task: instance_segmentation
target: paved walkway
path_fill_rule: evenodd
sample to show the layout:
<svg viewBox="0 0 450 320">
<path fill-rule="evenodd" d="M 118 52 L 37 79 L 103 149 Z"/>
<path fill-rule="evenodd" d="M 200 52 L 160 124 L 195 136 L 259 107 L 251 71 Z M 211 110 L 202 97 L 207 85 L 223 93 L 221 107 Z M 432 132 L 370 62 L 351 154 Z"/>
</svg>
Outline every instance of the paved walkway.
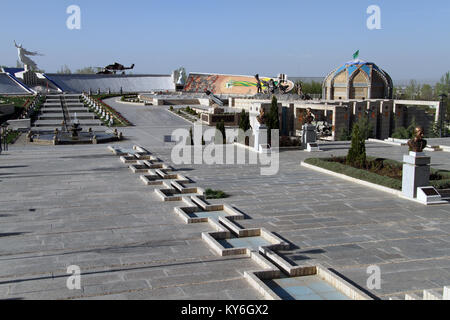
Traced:
<svg viewBox="0 0 450 320">
<path fill-rule="evenodd" d="M 75 298 L 132 299 L 261 299 L 259 295 L 242 276 L 244 271 L 259 269 L 247 256 L 219 257 L 201 240 L 201 232 L 212 230 L 207 224 L 185 225 L 173 212 L 174 203 L 161 203 L 148 188 L 102 145 L 92 146 L 24 146 L 16 145 L 5 155 L 0 155 L 0 182 L 2 189 L 0 201 L 0 298 L 53 299 Z M 312 154 L 296 150 L 280 153 L 281 171 L 275 176 L 261 176 L 257 165 L 189 165 L 175 166 L 183 174 L 194 180 L 197 186 L 223 190 L 232 196 L 223 201 L 236 207 L 252 218 L 241 223 L 244 227 L 265 227 L 291 243 L 292 249 L 282 253 L 296 264 L 320 263 L 335 270 L 366 291 L 367 267 L 373 264 L 380 266 L 382 273 L 382 289 L 370 292 L 384 299 L 407 292 L 441 287 L 450 283 L 450 205 L 428 207 L 300 167 L 299 162 Z M 189 128 L 191 124 L 159 107 L 122 105 L 108 102 L 137 126 L 123 129 L 124 136 L 130 140 L 119 143 L 125 146 L 140 144 L 170 165 L 172 144 L 164 143 L 164 136 L 181 127 Z M 371 143 L 367 146 L 368 154 L 400 160 L 405 150 L 400 147 Z M 70 291 L 66 287 L 66 267 L 73 264 L 81 266 L 83 290 Z M 324 156 L 345 154 L 349 143 L 335 143 L 322 147 L 327 151 L 318 155 Z M 434 167 L 450 169 L 448 153 L 431 153 Z"/>
</svg>

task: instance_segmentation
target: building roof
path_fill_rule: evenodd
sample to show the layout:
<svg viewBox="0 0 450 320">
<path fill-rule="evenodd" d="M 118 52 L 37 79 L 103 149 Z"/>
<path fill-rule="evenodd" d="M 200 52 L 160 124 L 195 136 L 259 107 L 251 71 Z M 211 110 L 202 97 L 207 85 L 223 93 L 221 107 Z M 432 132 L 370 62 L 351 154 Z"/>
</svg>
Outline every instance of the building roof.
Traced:
<svg viewBox="0 0 450 320">
<path fill-rule="evenodd" d="M 0 73 L 0 94 L 4 94 L 13 95 L 17 94 L 21 95 L 26 94 L 30 94 L 30 92 L 28 91 L 17 82 L 12 79 L 8 74 L 4 73 Z"/>
<path fill-rule="evenodd" d="M 95 91 L 99 89 L 103 92 L 107 92 L 109 89 L 112 92 L 118 92 L 121 90 L 124 92 L 140 92 L 163 91 L 172 91 L 176 89 L 171 75 L 108 75 L 86 74 L 45 74 L 46 78 L 53 82 L 56 86 L 65 92 L 70 92 L 74 93 L 87 92 L 90 90 Z"/>
</svg>

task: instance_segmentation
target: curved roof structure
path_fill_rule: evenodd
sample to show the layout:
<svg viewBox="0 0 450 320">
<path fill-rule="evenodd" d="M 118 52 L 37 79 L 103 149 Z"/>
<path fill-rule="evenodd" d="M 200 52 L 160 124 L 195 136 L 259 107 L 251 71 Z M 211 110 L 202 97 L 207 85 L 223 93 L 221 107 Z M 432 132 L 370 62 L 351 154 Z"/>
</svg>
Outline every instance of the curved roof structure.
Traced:
<svg viewBox="0 0 450 320">
<path fill-rule="evenodd" d="M 393 83 L 391 78 L 387 72 L 380 68 L 375 63 L 363 61 L 359 59 L 355 59 L 346 63 L 332 71 L 325 79 L 323 83 L 324 93 L 324 97 L 331 100 L 336 99 L 375 99 L 392 98 Z"/>
<path fill-rule="evenodd" d="M 46 78 L 53 82 L 56 86 L 65 92 L 72 93 L 77 93 L 100 90 L 102 92 L 119 92 L 121 91 L 125 93 L 134 92 L 145 93 L 143 92 L 164 91 L 175 91 L 175 84 L 171 75 L 110 75 L 88 74 L 45 74 Z"/>
</svg>

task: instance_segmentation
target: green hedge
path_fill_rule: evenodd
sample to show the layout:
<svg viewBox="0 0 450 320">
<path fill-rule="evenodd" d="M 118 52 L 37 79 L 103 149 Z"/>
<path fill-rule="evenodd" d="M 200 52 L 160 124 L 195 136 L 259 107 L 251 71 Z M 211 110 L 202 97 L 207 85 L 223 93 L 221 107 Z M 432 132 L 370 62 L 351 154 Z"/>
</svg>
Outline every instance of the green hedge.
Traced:
<svg viewBox="0 0 450 320">
<path fill-rule="evenodd" d="M 206 199 L 219 199 L 228 198 L 229 196 L 224 192 L 222 190 L 218 190 L 206 189 L 205 192 Z"/>
<path fill-rule="evenodd" d="M 7 135 L 6 136 L 6 140 L 7 144 L 13 144 L 19 136 L 20 134 L 20 132 L 16 131 L 9 131 Z"/>
<path fill-rule="evenodd" d="M 304 161 L 305 163 L 338 173 L 346 175 L 350 177 L 398 190 L 402 190 L 402 181 L 390 177 L 378 175 L 378 174 L 361 169 L 356 168 L 336 162 L 332 162 L 330 158 L 309 158 Z M 442 176 L 443 180 L 431 180 L 430 184 L 437 189 L 446 189 L 450 188 L 450 171 L 432 169 L 431 170 L 431 174 L 438 174 Z M 385 159 L 383 162 L 386 164 L 402 166 L 402 163 L 397 161 Z M 368 157 L 368 160 L 374 160 L 375 158 Z"/>
<path fill-rule="evenodd" d="M 335 162 L 326 161 L 326 159 L 313 158 L 309 158 L 304 161 L 305 163 L 317 166 L 321 168 L 329 170 L 338 173 L 346 175 L 350 177 L 362 180 L 380 185 L 397 190 L 401 190 L 402 186 L 402 181 L 393 178 L 381 176 L 377 174 L 361 169 L 357 169 L 353 167 L 339 163 Z"/>
</svg>

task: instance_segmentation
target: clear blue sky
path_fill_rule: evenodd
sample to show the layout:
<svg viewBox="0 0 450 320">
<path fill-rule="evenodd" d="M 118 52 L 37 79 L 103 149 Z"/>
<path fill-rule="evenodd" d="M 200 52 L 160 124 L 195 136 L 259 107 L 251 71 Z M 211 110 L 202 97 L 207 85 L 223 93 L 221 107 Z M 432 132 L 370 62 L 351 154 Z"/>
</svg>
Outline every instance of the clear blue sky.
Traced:
<svg viewBox="0 0 450 320">
<path fill-rule="evenodd" d="M 54 72 L 63 65 L 68 65 L 72 70 L 87 66 L 103 66 L 116 61 L 126 65 L 136 63 L 135 73 L 169 73 L 180 66 L 184 66 L 188 72 L 217 72 L 222 73 L 275 75 L 282 72 L 292 76 L 324 76 L 335 67 L 351 59 L 353 53 L 359 49 L 363 59 L 375 62 L 395 79 L 437 79 L 450 69 L 450 2 L 446 0 L 419 1 L 415 0 L 319 0 L 313 1 L 291 0 L 280 1 L 252 0 L 173 0 L 169 1 L 155 0 L 130 1 L 82 0 L 2 0 L 0 24 L 0 65 L 16 65 L 17 53 L 13 45 L 13 39 L 28 49 L 43 52 L 45 56 L 36 58 L 37 64 L 48 72 Z M 80 5 L 82 30 L 67 30 L 66 25 L 66 8 L 73 4 Z M 367 8 L 371 4 L 380 5 L 382 29 L 371 31 L 366 28 Z"/>
</svg>

